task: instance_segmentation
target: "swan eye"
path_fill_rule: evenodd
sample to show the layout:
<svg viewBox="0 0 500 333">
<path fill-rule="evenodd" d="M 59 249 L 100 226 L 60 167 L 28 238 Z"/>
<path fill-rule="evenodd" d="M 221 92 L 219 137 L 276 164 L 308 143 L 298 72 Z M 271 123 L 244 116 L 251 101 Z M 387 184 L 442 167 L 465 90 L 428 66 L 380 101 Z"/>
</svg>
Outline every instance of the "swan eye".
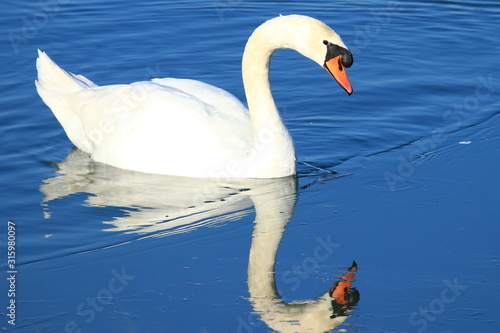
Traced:
<svg viewBox="0 0 500 333">
<path fill-rule="evenodd" d="M 325 40 L 323 42 L 327 47 L 327 51 L 325 61 L 327 61 L 331 59 L 340 55 L 342 55 L 341 59 L 341 63 L 344 67 L 348 68 L 349 67 L 353 64 L 353 58 L 351 52 L 345 48 L 335 44 L 333 44 Z"/>
</svg>

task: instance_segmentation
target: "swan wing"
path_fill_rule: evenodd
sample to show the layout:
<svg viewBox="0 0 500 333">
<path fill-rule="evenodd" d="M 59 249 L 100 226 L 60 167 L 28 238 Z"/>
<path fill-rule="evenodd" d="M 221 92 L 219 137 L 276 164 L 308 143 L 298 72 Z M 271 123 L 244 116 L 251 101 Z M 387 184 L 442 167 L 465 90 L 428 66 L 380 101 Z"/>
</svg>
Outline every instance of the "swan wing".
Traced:
<svg viewBox="0 0 500 333">
<path fill-rule="evenodd" d="M 118 85 L 95 87 L 73 93 L 67 96 L 67 105 L 79 118 L 86 136 L 91 145 L 90 152 L 94 160 L 127 169 L 139 171 L 166 174 L 199 176 L 204 177 L 224 168 L 225 164 L 239 159 L 251 149 L 252 133 L 250 118 L 246 109 L 233 95 L 219 88 L 194 80 L 170 79 L 156 79 L 152 81 L 137 82 L 129 85 Z"/>
</svg>

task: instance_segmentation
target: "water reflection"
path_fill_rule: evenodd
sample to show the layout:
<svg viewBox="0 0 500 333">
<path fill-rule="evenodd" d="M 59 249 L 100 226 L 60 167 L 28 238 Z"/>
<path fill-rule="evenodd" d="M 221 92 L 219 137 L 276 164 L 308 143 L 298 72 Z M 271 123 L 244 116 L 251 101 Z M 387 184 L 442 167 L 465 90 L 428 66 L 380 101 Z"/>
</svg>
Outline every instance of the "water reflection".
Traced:
<svg viewBox="0 0 500 333">
<path fill-rule="evenodd" d="M 49 201 L 78 193 L 88 193 L 85 205 L 97 207 L 117 207 L 126 212 L 125 216 L 115 217 L 103 223 L 110 226 L 104 230 L 160 237 L 184 232 L 188 232 L 203 226 L 212 226 L 238 219 L 250 213 L 252 202 L 247 193 L 248 189 L 241 183 L 233 181 L 207 180 L 185 177 L 177 177 L 148 174 L 124 170 L 91 161 L 87 154 L 75 148 L 64 161 L 56 164 L 58 176 L 45 179 L 40 189 L 44 196 L 44 204 L 50 217 Z"/>
<path fill-rule="evenodd" d="M 344 275 L 321 295 L 309 301 L 285 303 L 277 291 L 275 277 L 276 254 L 287 224 L 292 216 L 297 197 L 297 181 L 295 176 L 277 179 L 213 180 L 146 174 L 119 169 L 91 161 L 86 153 L 75 148 L 63 162 L 56 164 L 58 176 L 45 179 L 40 189 L 44 196 L 44 203 L 48 208 L 51 200 L 77 193 L 89 193 L 86 204 L 92 206 L 119 207 L 126 210 L 128 214 L 103 222 L 111 226 L 105 231 L 114 231 L 152 236 L 166 236 L 238 219 L 250 212 L 250 208 L 254 205 L 256 214 L 248 265 L 248 288 L 253 309 L 270 328 L 278 332 L 328 331 L 343 323 L 360 298 L 356 289 L 351 287 L 357 267 L 355 261 Z"/>
<path fill-rule="evenodd" d="M 251 301 L 254 309 L 271 329 L 281 332 L 323 332 L 331 330 L 343 322 L 347 317 L 350 311 L 357 303 L 359 299 L 359 294 L 356 289 L 351 288 L 357 266 L 355 262 L 342 277 L 321 295 L 310 301 L 286 303 L 282 301 L 276 287 L 275 272 L 276 254 L 286 226 L 292 215 L 296 200 L 295 192 L 292 186 L 286 186 L 286 182 L 295 181 L 283 179 L 277 185 L 274 192 L 252 197 L 256 213 L 255 223 L 250 251 L 248 271 L 248 284 Z M 284 187 L 289 191 L 284 193 L 280 192 Z"/>
</svg>

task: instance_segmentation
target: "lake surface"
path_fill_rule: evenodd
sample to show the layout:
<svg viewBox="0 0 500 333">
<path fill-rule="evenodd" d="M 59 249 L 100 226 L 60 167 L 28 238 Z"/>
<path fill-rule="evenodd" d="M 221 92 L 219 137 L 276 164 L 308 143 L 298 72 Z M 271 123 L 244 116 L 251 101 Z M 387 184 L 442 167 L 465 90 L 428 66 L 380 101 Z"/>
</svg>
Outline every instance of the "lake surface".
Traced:
<svg viewBox="0 0 500 333">
<path fill-rule="evenodd" d="M 238 0 L 192 1 L 111 1 L 49 0 L 36 2 L 5 1 L 0 4 L 2 44 L 0 115 L 1 242 L 0 329 L 21 332 L 406 332 L 500 332 L 498 296 L 500 292 L 500 36 L 500 4 L 496 1 L 362 1 L 254 2 Z M 34 90 L 36 49 L 44 50 L 65 70 L 84 75 L 99 85 L 126 83 L 158 77 L 193 78 L 221 87 L 245 102 L 240 71 L 241 54 L 247 38 L 260 23 L 281 13 L 315 16 L 337 31 L 354 55 L 354 65 L 347 71 L 355 92 L 348 97 L 322 68 L 290 50 L 277 51 L 271 65 L 271 82 L 276 103 L 297 147 L 299 176 L 272 180 L 214 181 L 134 173 L 95 163 L 72 145 L 54 116 Z M 8 267 L 8 236 L 15 237 L 15 266 Z M 329 297 L 332 286 L 349 290 L 346 301 Z M 8 307 L 15 300 L 15 322 Z M 355 260 L 358 271 L 348 271 Z"/>
</svg>

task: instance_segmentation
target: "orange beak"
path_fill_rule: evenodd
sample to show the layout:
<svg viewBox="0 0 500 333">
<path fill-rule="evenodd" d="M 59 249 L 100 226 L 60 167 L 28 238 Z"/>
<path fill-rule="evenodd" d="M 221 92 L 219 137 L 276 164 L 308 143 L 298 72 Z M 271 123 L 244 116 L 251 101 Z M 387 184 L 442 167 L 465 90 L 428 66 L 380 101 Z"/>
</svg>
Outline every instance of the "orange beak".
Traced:
<svg viewBox="0 0 500 333">
<path fill-rule="evenodd" d="M 341 59 L 343 55 L 339 55 L 325 62 L 324 67 L 333 77 L 346 92 L 351 95 L 353 91 L 351 84 L 347 76 L 345 68 L 342 64 Z"/>
</svg>

